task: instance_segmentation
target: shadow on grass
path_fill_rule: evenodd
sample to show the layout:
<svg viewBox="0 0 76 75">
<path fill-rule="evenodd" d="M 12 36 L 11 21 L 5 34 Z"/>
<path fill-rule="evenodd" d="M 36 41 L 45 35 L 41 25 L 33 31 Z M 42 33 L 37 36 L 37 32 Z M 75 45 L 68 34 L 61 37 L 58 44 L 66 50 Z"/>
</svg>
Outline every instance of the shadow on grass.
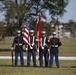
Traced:
<svg viewBox="0 0 76 75">
<path fill-rule="evenodd" d="M 76 68 L 76 66 L 72 66 L 69 68 Z"/>
<path fill-rule="evenodd" d="M 28 66 L 26 65 L 22 66 L 18 65 L 19 66 L 11 65 L 6 65 L 2 64 L 1 66 L 0 64 L 0 67 L 22 67 L 33 68 L 31 67 L 36 68 L 50 68 L 48 67 L 42 66 L 44 67 L 36 66 L 37 67 L 32 66 Z"/>
<path fill-rule="evenodd" d="M 76 68 L 76 66 L 72 66 L 66 67 L 68 66 L 62 66 L 62 68 Z"/>
<path fill-rule="evenodd" d="M 19 66 L 11 65 L 6 65 L 2 64 L 1 66 L 0 64 L 0 67 L 29 67 L 30 68 L 35 66 L 26 66 L 28 65 L 23 66 L 17 65 Z M 63 66 L 60 68 L 76 68 L 76 66 L 72 66 L 66 67 L 68 66 Z M 42 67 L 38 66 L 34 67 L 37 68 L 48 68 L 50 67 L 46 67 L 44 66 Z M 52 67 L 55 68 L 57 67 Z"/>
<path fill-rule="evenodd" d="M 11 65 L 0 65 L 0 67 L 26 67 L 28 66 L 23 66 L 17 65 L 19 66 Z M 32 67 L 32 66 L 31 65 L 31 67 Z"/>
<path fill-rule="evenodd" d="M 13 67 L 13 65 L 0 65 L 0 67 Z"/>
</svg>

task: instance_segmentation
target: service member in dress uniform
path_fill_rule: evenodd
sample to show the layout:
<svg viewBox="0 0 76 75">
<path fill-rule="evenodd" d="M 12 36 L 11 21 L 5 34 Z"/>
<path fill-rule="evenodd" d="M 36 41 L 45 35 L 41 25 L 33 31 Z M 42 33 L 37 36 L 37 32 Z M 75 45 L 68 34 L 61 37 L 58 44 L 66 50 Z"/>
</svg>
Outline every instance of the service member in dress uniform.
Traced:
<svg viewBox="0 0 76 75">
<path fill-rule="evenodd" d="M 58 56 L 59 50 L 58 52 L 58 47 L 62 45 L 61 44 L 60 39 L 56 37 L 56 32 L 53 32 L 52 36 L 53 34 L 53 38 L 50 39 L 50 43 L 51 47 L 50 52 L 50 68 L 52 68 L 53 63 L 53 59 L 55 55 L 55 57 L 56 66 L 59 68 L 60 67 L 59 62 Z"/>
<path fill-rule="evenodd" d="M 40 39 L 40 46 L 39 50 L 40 58 L 40 66 L 43 67 L 43 55 L 44 57 L 45 63 L 45 67 L 48 67 L 48 56 L 49 58 L 48 53 L 48 43 L 47 45 L 48 41 L 48 38 L 46 36 L 46 31 L 42 31 L 42 37 Z"/>
<path fill-rule="evenodd" d="M 12 51 L 14 48 L 14 44 L 15 46 L 15 66 L 18 66 L 18 55 L 19 53 L 20 57 L 21 66 L 24 66 L 24 62 L 23 53 L 23 47 L 22 47 L 24 43 L 23 42 L 23 37 L 21 35 L 21 31 L 19 29 L 17 32 L 17 35 L 14 39 L 11 49 Z"/>
<path fill-rule="evenodd" d="M 30 32 L 28 40 L 28 47 L 25 49 L 28 50 L 27 57 L 27 65 L 29 68 L 30 65 L 31 55 L 33 59 L 33 66 L 36 67 L 36 37 L 34 35 L 34 30 L 30 30 L 29 32 Z"/>
</svg>

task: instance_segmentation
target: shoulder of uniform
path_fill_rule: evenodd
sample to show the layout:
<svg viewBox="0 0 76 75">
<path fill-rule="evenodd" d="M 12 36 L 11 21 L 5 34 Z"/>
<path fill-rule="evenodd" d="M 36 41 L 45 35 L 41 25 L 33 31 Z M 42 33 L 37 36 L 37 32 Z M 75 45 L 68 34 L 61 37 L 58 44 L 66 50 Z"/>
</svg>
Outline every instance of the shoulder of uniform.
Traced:
<svg viewBox="0 0 76 75">
<path fill-rule="evenodd" d="M 51 41 L 53 38 L 50 38 Z"/>
<path fill-rule="evenodd" d="M 51 40 L 53 39 L 52 37 Z"/>
<path fill-rule="evenodd" d="M 57 39 L 59 39 L 58 37 Z"/>
<path fill-rule="evenodd" d="M 59 40 L 61 39 L 57 38 L 55 39 Z"/>
<path fill-rule="evenodd" d="M 16 36 L 13 38 L 17 38 L 17 36 Z"/>
</svg>

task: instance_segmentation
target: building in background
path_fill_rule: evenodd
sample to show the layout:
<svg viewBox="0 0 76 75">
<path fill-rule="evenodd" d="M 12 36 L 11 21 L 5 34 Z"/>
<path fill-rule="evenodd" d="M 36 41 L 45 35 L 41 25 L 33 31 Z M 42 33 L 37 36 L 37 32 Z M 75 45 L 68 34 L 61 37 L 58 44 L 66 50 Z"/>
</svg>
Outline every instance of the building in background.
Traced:
<svg viewBox="0 0 76 75">
<path fill-rule="evenodd" d="M 63 38 L 63 25 L 58 25 L 60 26 L 56 26 L 56 33 L 57 37 L 62 38 Z"/>
<path fill-rule="evenodd" d="M 64 28 L 63 29 L 63 25 L 60 25 L 55 27 L 56 34 L 58 38 L 72 38 L 72 36 L 71 32 L 67 30 Z"/>
</svg>

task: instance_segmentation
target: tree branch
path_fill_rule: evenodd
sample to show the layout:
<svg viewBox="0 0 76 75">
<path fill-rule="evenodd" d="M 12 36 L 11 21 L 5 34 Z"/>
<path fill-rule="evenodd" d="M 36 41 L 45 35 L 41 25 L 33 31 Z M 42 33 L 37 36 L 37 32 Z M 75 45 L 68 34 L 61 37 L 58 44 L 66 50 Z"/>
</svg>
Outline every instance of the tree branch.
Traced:
<svg viewBox="0 0 76 75">
<path fill-rule="evenodd" d="M 23 5 L 24 6 L 26 2 L 26 0 L 24 0 Z"/>
<path fill-rule="evenodd" d="M 18 2 L 19 1 L 15 0 L 16 5 L 18 6 Z"/>
</svg>

